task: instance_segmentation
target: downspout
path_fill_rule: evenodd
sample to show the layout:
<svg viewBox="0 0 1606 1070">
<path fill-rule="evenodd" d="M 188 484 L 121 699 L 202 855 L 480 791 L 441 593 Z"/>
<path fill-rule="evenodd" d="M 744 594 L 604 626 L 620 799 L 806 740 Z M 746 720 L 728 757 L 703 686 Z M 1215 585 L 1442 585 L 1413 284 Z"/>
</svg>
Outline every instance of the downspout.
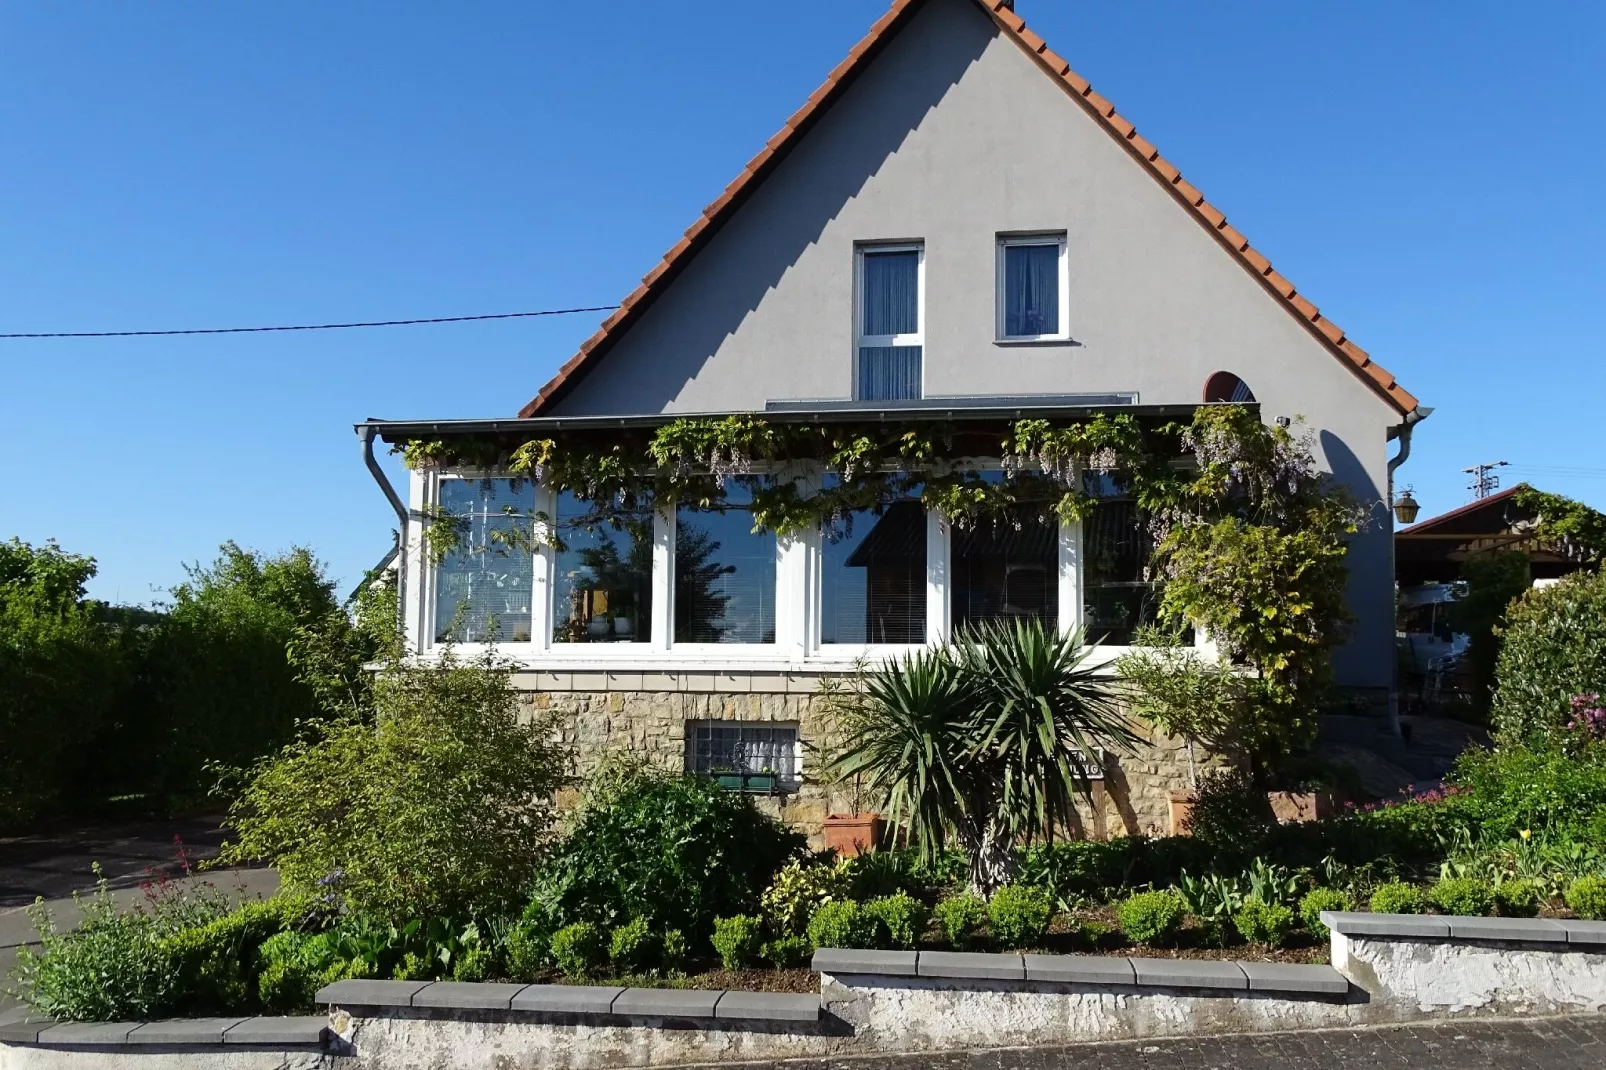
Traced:
<svg viewBox="0 0 1606 1070">
<path fill-rule="evenodd" d="M 398 518 L 396 549 L 398 582 L 397 587 L 398 602 L 396 611 L 402 635 L 406 636 L 406 599 L 408 527 L 409 513 L 374 454 L 375 429 L 370 425 L 362 424 L 357 427 L 365 464 L 392 507 Z"/>
<path fill-rule="evenodd" d="M 1390 428 L 1391 436 L 1399 438 L 1400 446 L 1398 453 L 1387 461 L 1387 495 L 1384 503 L 1391 530 L 1393 526 L 1393 506 L 1395 498 L 1395 472 L 1410 458 L 1414 426 L 1431 415 L 1434 410 L 1430 407 L 1419 406 L 1406 414 L 1403 422 Z M 1388 701 L 1388 731 L 1397 739 L 1403 739 L 1399 707 L 1399 693 L 1397 685 L 1391 686 Z M 1391 534 L 1390 547 L 1391 573 L 1393 570 L 1395 549 Z"/>
</svg>

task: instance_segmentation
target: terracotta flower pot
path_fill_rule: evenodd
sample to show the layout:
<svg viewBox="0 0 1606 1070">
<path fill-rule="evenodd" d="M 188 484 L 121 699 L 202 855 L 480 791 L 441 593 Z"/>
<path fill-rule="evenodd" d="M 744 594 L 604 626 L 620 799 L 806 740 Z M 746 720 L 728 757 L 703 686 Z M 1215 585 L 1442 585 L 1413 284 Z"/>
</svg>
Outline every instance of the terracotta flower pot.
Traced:
<svg viewBox="0 0 1606 1070">
<path fill-rule="evenodd" d="M 859 813 L 850 815 L 828 815 L 824 821 L 823 832 L 826 848 L 835 850 L 839 857 L 856 857 L 863 853 L 873 852 L 879 843 L 883 828 L 883 820 L 878 813 Z"/>
<path fill-rule="evenodd" d="M 1192 810 L 1197 801 L 1197 793 L 1189 790 L 1171 790 L 1167 792 L 1169 807 L 1170 834 L 1174 836 L 1191 835 L 1190 827 Z"/>
</svg>

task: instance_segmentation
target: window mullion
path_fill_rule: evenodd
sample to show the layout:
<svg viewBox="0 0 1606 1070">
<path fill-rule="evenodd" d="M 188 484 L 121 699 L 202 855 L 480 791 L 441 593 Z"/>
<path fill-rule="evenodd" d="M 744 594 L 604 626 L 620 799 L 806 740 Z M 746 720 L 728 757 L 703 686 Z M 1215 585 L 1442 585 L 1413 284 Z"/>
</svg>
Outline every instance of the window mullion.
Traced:
<svg viewBox="0 0 1606 1070">
<path fill-rule="evenodd" d="M 674 566 L 675 516 L 673 503 L 658 504 L 654 510 L 652 566 L 652 637 L 649 646 L 654 652 L 667 652 L 672 644 L 672 623 L 674 619 Z"/>
<path fill-rule="evenodd" d="M 951 631 L 950 591 L 951 587 L 951 565 L 950 560 L 951 528 L 936 511 L 928 511 L 926 515 L 927 558 L 926 640 L 929 646 L 948 642 Z"/>
</svg>

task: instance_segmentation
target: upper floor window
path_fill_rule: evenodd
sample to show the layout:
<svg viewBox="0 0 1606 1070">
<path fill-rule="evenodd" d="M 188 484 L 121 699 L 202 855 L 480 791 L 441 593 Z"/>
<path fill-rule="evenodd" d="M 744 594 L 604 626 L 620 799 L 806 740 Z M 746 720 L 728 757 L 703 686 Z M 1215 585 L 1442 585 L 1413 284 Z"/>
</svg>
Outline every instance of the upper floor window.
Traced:
<svg viewBox="0 0 1606 1070">
<path fill-rule="evenodd" d="M 724 500 L 706 507 L 681 503 L 676 512 L 674 562 L 674 643 L 768 644 L 776 641 L 777 538 L 772 530 L 753 532 L 750 490 L 734 481 L 728 484 Z"/>
<path fill-rule="evenodd" d="M 503 478 L 444 478 L 439 485 L 439 506 L 444 516 L 433 523 L 450 523 L 455 529 L 455 543 L 435 569 L 433 634 L 436 642 L 529 642 L 531 638 L 534 579 L 533 549 L 535 486 L 529 481 Z"/>
<path fill-rule="evenodd" d="M 557 544 L 553 556 L 553 643 L 647 642 L 651 640 L 652 571 L 654 514 L 650 501 L 641 500 L 622 505 L 611 501 L 585 502 L 566 490 L 557 496 L 555 522 Z"/>
<path fill-rule="evenodd" d="M 1066 314 L 1069 287 L 1065 234 L 1027 236 L 1006 236 L 999 239 L 997 282 L 997 337 L 1002 340 L 1062 340 L 1068 337 Z"/>
<path fill-rule="evenodd" d="M 858 281 L 855 396 L 864 400 L 901 400 L 922 398 L 923 320 L 923 247 L 919 245 L 881 245 L 859 247 L 856 276 Z"/>
</svg>

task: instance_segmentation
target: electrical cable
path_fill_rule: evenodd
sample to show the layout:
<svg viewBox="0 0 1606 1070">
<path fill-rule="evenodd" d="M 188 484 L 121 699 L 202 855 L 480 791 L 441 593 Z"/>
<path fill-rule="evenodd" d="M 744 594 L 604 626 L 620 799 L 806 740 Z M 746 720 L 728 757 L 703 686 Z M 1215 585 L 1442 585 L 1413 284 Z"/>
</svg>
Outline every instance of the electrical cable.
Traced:
<svg viewBox="0 0 1606 1070">
<path fill-rule="evenodd" d="M 68 332 L 0 333 L 0 339 L 97 338 L 232 334 L 384 327 L 541 317 L 615 310 L 618 305 L 609 305 L 526 312 L 377 321 L 278 326 L 190 329 Z"/>
</svg>

